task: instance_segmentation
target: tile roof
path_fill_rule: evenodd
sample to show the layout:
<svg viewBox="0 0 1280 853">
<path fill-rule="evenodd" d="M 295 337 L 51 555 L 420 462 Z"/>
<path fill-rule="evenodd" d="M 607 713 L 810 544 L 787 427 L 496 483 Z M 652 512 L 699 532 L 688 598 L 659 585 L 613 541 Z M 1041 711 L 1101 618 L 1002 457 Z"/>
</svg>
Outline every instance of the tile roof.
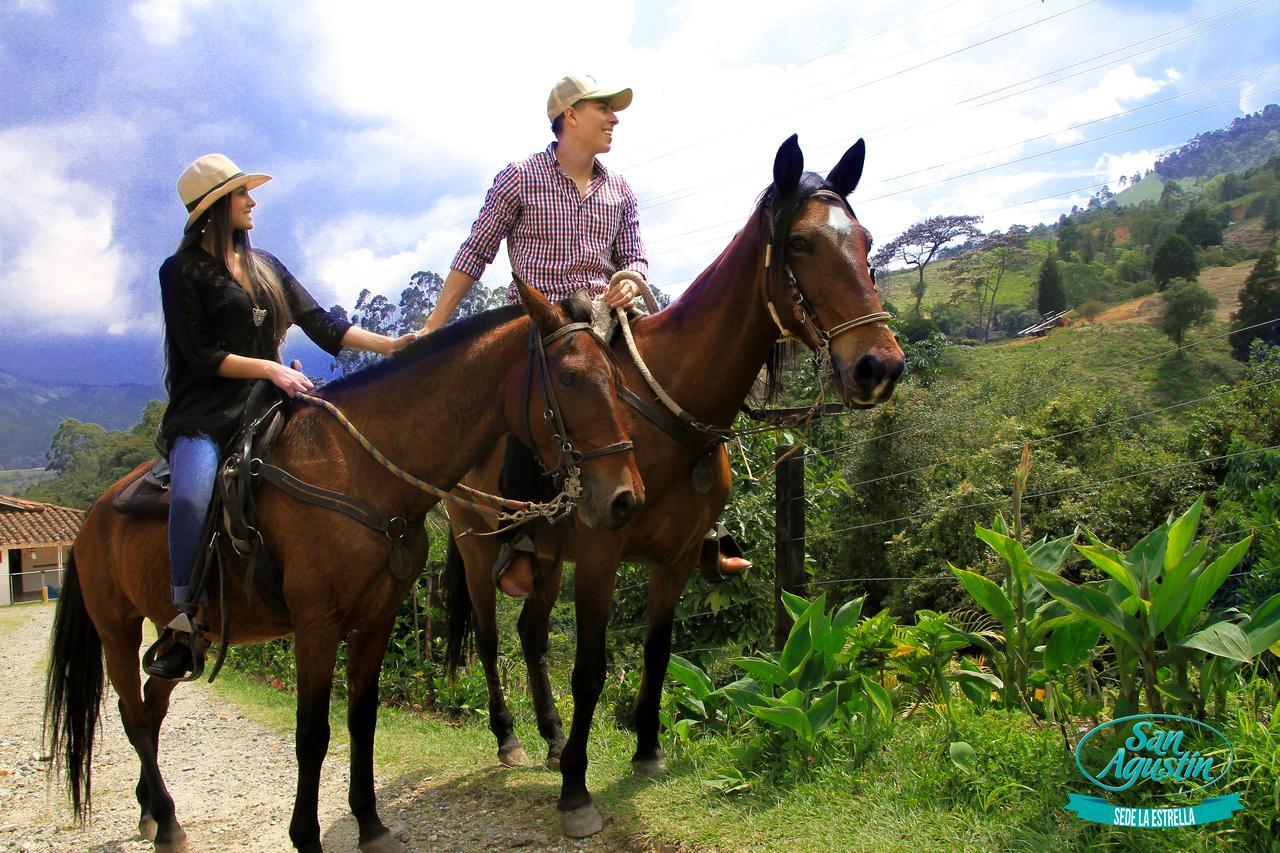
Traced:
<svg viewBox="0 0 1280 853">
<path fill-rule="evenodd" d="M 20 547 L 66 543 L 73 541 L 79 530 L 85 515 L 84 511 L 0 495 L 0 547 Z"/>
</svg>

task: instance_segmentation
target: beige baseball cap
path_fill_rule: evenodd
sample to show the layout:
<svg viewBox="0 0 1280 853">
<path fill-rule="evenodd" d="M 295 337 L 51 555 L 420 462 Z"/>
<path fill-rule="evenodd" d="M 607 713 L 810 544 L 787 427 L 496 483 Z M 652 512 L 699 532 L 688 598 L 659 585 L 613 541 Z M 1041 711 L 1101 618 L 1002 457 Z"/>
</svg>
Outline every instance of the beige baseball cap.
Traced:
<svg viewBox="0 0 1280 853">
<path fill-rule="evenodd" d="M 553 120 L 567 108 L 582 100 L 593 99 L 603 99 L 608 101 L 615 112 L 625 109 L 632 103 L 633 93 L 630 88 L 610 88 L 602 86 L 591 75 L 567 75 L 559 80 L 552 89 L 547 102 L 547 114 L 549 119 Z"/>
</svg>

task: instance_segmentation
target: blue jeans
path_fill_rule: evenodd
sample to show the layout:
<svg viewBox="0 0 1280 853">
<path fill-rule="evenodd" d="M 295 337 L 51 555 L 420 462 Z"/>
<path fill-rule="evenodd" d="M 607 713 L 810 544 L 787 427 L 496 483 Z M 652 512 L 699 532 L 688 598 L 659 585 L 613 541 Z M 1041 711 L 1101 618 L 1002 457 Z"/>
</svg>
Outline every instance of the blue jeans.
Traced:
<svg viewBox="0 0 1280 853">
<path fill-rule="evenodd" d="M 179 436 L 173 442 L 169 451 L 171 475 L 168 533 L 173 587 L 173 603 L 178 604 L 186 600 L 187 588 L 203 543 L 201 539 L 220 461 L 220 448 L 206 433 L 200 432 L 192 436 Z"/>
</svg>

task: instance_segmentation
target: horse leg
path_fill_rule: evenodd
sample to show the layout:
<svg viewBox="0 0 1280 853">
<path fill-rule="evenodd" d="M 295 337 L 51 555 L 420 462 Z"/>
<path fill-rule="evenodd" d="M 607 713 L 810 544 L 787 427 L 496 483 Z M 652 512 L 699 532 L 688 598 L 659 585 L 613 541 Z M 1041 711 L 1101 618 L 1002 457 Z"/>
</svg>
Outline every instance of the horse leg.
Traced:
<svg viewBox="0 0 1280 853">
<path fill-rule="evenodd" d="M 141 618 L 135 618 L 116 632 L 103 632 L 103 645 L 108 675 L 119 696 L 119 710 L 125 732 L 141 763 L 141 779 L 135 792 L 139 798 L 142 814 L 139 824 L 139 833 L 154 840 L 156 850 L 162 853 L 176 853 L 187 850 L 186 834 L 176 818 L 173 800 L 164 783 L 158 764 L 158 744 L 159 718 L 154 722 L 149 708 L 143 703 L 138 655 L 141 638 Z M 157 686 L 148 699 L 164 694 L 165 708 L 173 683 L 166 690 Z"/>
<path fill-rule="evenodd" d="M 143 708 L 152 748 L 158 760 L 158 742 L 160 729 L 169 709 L 171 695 L 178 682 L 165 679 L 148 678 L 143 687 Z M 135 795 L 140 806 L 139 833 L 140 837 L 155 841 L 158 825 L 150 812 L 150 795 L 146 772 L 140 773 L 140 778 L 135 790 Z"/>
<path fill-rule="evenodd" d="M 588 765 L 587 744 L 593 716 L 605 679 L 605 639 L 620 553 L 612 543 L 617 537 L 608 537 L 606 544 L 592 543 L 589 547 L 583 536 L 578 543 L 575 576 L 575 603 L 577 626 L 577 649 L 572 677 L 573 715 L 569 736 L 561 756 L 562 789 L 558 805 L 562 829 L 567 836 L 578 838 L 592 835 L 603 829 L 603 820 L 593 804 L 584 780 Z"/>
<path fill-rule="evenodd" d="M 295 848 L 310 853 L 322 853 L 318 816 L 318 794 L 321 768 L 330 740 L 329 710 L 333 676 L 339 637 L 333 629 L 320 625 L 312 629 L 298 625 L 295 637 L 295 657 L 298 683 L 295 751 L 298 763 L 298 780 L 289 833 Z"/>
<path fill-rule="evenodd" d="M 496 593 L 487 568 L 477 571 L 472 568 L 491 566 L 495 556 L 472 537 L 456 540 L 456 545 L 465 562 L 467 592 L 470 597 L 474 622 L 475 650 L 484 670 L 488 695 L 489 726 L 498 743 L 498 758 L 501 764 L 513 767 L 526 766 L 529 762 L 521 743 L 514 731 L 514 720 L 506 704 L 497 665 L 499 639 L 496 615 Z"/>
<path fill-rule="evenodd" d="M 558 770 L 565 742 L 561 718 L 556 707 L 548 673 L 546 658 L 551 611 L 558 597 L 563 573 L 563 562 L 557 560 L 540 579 L 533 593 L 526 601 L 517 624 L 526 664 L 530 691 L 535 710 L 539 732 L 548 745 L 547 769 Z"/>
<path fill-rule="evenodd" d="M 637 748 L 632 760 L 633 773 L 638 776 L 655 776 L 666 772 L 665 754 L 660 746 L 658 733 L 661 694 L 670 658 L 673 617 L 689 573 L 678 572 L 666 567 L 655 567 L 650 576 L 647 606 L 648 617 L 644 645 L 644 659 L 641 683 L 635 707 L 635 716 L 637 731 Z"/>
<path fill-rule="evenodd" d="M 389 831 L 378 816 L 373 766 L 373 752 L 378 706 L 378 686 L 380 670 L 385 656 L 388 641 L 394 622 L 389 620 L 384 626 L 374 630 L 351 633 L 347 641 L 348 711 L 347 721 L 350 738 L 350 775 L 349 804 L 359 826 L 359 849 L 368 853 L 397 853 L 406 850 L 397 837 L 408 831 L 402 826 Z"/>
</svg>

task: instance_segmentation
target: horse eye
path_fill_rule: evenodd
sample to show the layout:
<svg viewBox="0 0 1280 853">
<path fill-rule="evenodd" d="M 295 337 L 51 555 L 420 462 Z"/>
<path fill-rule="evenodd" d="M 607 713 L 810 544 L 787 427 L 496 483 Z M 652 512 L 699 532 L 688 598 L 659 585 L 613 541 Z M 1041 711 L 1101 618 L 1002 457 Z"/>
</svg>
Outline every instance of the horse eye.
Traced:
<svg viewBox="0 0 1280 853">
<path fill-rule="evenodd" d="M 578 375 L 572 371 L 565 370 L 560 372 L 558 377 L 561 384 L 567 387 L 572 387 L 576 385 L 578 381 Z"/>
<path fill-rule="evenodd" d="M 792 251 L 801 252 L 809 252 L 813 250 L 812 244 L 804 238 L 799 236 L 791 236 L 788 241 L 788 246 Z"/>
</svg>

